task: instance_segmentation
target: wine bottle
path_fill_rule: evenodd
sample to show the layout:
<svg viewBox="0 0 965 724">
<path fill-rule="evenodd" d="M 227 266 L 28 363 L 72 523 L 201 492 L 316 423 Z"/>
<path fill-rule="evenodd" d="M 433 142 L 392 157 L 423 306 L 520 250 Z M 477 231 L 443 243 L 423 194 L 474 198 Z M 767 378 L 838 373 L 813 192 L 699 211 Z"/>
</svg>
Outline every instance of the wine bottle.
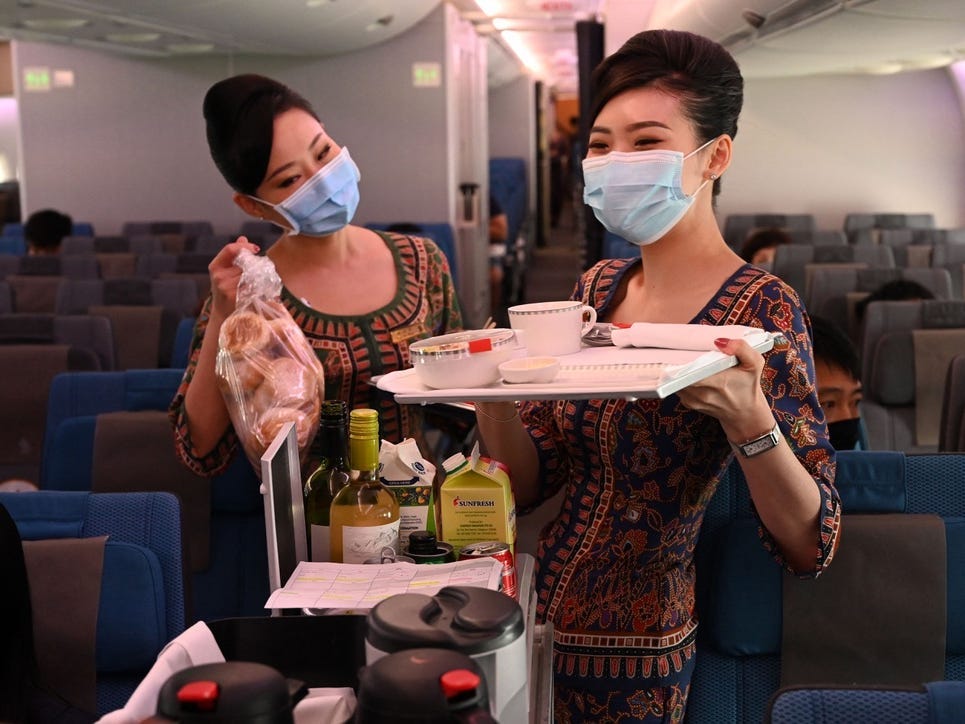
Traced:
<svg viewBox="0 0 965 724">
<path fill-rule="evenodd" d="M 400 510 L 396 496 L 380 480 L 378 475 L 379 455 L 378 413 L 372 409 L 356 409 L 351 411 L 349 423 L 349 456 L 352 469 L 351 480 L 335 496 L 331 505 L 331 544 L 332 562 L 362 563 L 367 559 L 379 556 L 383 548 L 388 547 L 399 552 Z"/>
<path fill-rule="evenodd" d="M 322 403 L 318 434 L 320 443 L 321 458 L 318 466 L 307 479 L 304 486 L 304 502 L 309 541 L 310 560 L 320 562 L 331 562 L 330 511 L 334 496 L 350 481 L 350 468 L 348 454 L 348 416 L 346 403 L 342 400 L 327 400 Z"/>
</svg>

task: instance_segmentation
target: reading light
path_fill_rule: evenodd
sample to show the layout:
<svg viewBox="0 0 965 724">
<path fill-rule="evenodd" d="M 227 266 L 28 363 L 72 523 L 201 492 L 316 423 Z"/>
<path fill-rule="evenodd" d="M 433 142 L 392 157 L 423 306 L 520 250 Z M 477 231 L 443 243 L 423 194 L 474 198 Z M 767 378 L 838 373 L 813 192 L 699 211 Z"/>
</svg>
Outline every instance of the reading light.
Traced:
<svg viewBox="0 0 965 724">
<path fill-rule="evenodd" d="M 27 28 L 35 30 L 67 30 L 80 28 L 90 24 L 89 20 L 81 18 L 33 18 L 22 20 L 22 25 Z"/>
<path fill-rule="evenodd" d="M 105 39 L 111 42 L 122 43 L 147 43 L 156 41 L 161 37 L 161 33 L 151 32 L 130 32 L 128 33 L 113 33 L 105 35 Z"/>
</svg>

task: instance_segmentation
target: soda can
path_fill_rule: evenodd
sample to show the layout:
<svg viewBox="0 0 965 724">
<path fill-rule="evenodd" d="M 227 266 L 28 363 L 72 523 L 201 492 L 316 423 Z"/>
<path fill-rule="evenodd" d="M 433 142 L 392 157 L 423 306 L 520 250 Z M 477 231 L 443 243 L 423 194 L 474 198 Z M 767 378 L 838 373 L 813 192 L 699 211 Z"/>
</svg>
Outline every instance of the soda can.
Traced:
<svg viewBox="0 0 965 724">
<path fill-rule="evenodd" d="M 502 591 L 516 600 L 518 594 L 517 587 L 517 575 L 512 550 L 507 543 L 496 541 L 485 541 L 470 544 L 462 548 L 459 556 L 459 560 L 469 560 L 484 557 L 492 557 L 500 561 L 503 565 L 502 582 Z"/>
</svg>

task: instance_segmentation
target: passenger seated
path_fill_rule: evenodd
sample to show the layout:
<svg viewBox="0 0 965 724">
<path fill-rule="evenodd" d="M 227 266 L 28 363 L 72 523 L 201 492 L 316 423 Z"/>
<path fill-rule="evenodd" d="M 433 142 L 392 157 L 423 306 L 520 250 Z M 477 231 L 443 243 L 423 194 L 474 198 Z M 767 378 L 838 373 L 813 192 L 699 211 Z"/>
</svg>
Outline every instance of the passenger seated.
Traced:
<svg viewBox="0 0 965 724">
<path fill-rule="evenodd" d="M 754 231 L 747 238 L 741 248 L 740 256 L 749 263 L 769 269 L 773 262 L 776 248 L 781 245 L 791 243 L 791 238 L 788 233 L 779 228 L 763 228 Z"/>
<path fill-rule="evenodd" d="M 811 316 L 814 361 L 819 402 L 825 414 L 831 444 L 837 450 L 867 449 L 867 445 L 860 418 L 859 406 L 862 398 L 859 355 L 854 345 L 844 331 L 832 321 L 818 316 Z"/>
<path fill-rule="evenodd" d="M 931 290 L 916 281 L 905 279 L 897 279 L 885 283 L 855 305 L 855 317 L 859 326 L 863 321 L 865 312 L 869 304 L 878 301 L 905 301 L 928 300 L 935 298 Z"/>
<path fill-rule="evenodd" d="M 70 216 L 52 209 L 42 209 L 31 214 L 24 227 L 24 234 L 28 255 L 43 255 L 59 253 L 63 239 L 72 233 L 73 222 Z"/>
</svg>

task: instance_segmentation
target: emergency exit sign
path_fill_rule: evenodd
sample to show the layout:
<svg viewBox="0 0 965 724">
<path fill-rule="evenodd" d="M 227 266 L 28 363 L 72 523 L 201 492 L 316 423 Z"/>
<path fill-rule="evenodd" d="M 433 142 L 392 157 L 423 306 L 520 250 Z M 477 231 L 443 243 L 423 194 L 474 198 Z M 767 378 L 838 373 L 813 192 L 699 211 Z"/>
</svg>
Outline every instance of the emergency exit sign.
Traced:
<svg viewBox="0 0 965 724">
<path fill-rule="evenodd" d="M 436 62 L 418 62 L 413 64 L 412 75 L 414 87 L 437 87 L 441 86 L 441 65 Z"/>
</svg>

